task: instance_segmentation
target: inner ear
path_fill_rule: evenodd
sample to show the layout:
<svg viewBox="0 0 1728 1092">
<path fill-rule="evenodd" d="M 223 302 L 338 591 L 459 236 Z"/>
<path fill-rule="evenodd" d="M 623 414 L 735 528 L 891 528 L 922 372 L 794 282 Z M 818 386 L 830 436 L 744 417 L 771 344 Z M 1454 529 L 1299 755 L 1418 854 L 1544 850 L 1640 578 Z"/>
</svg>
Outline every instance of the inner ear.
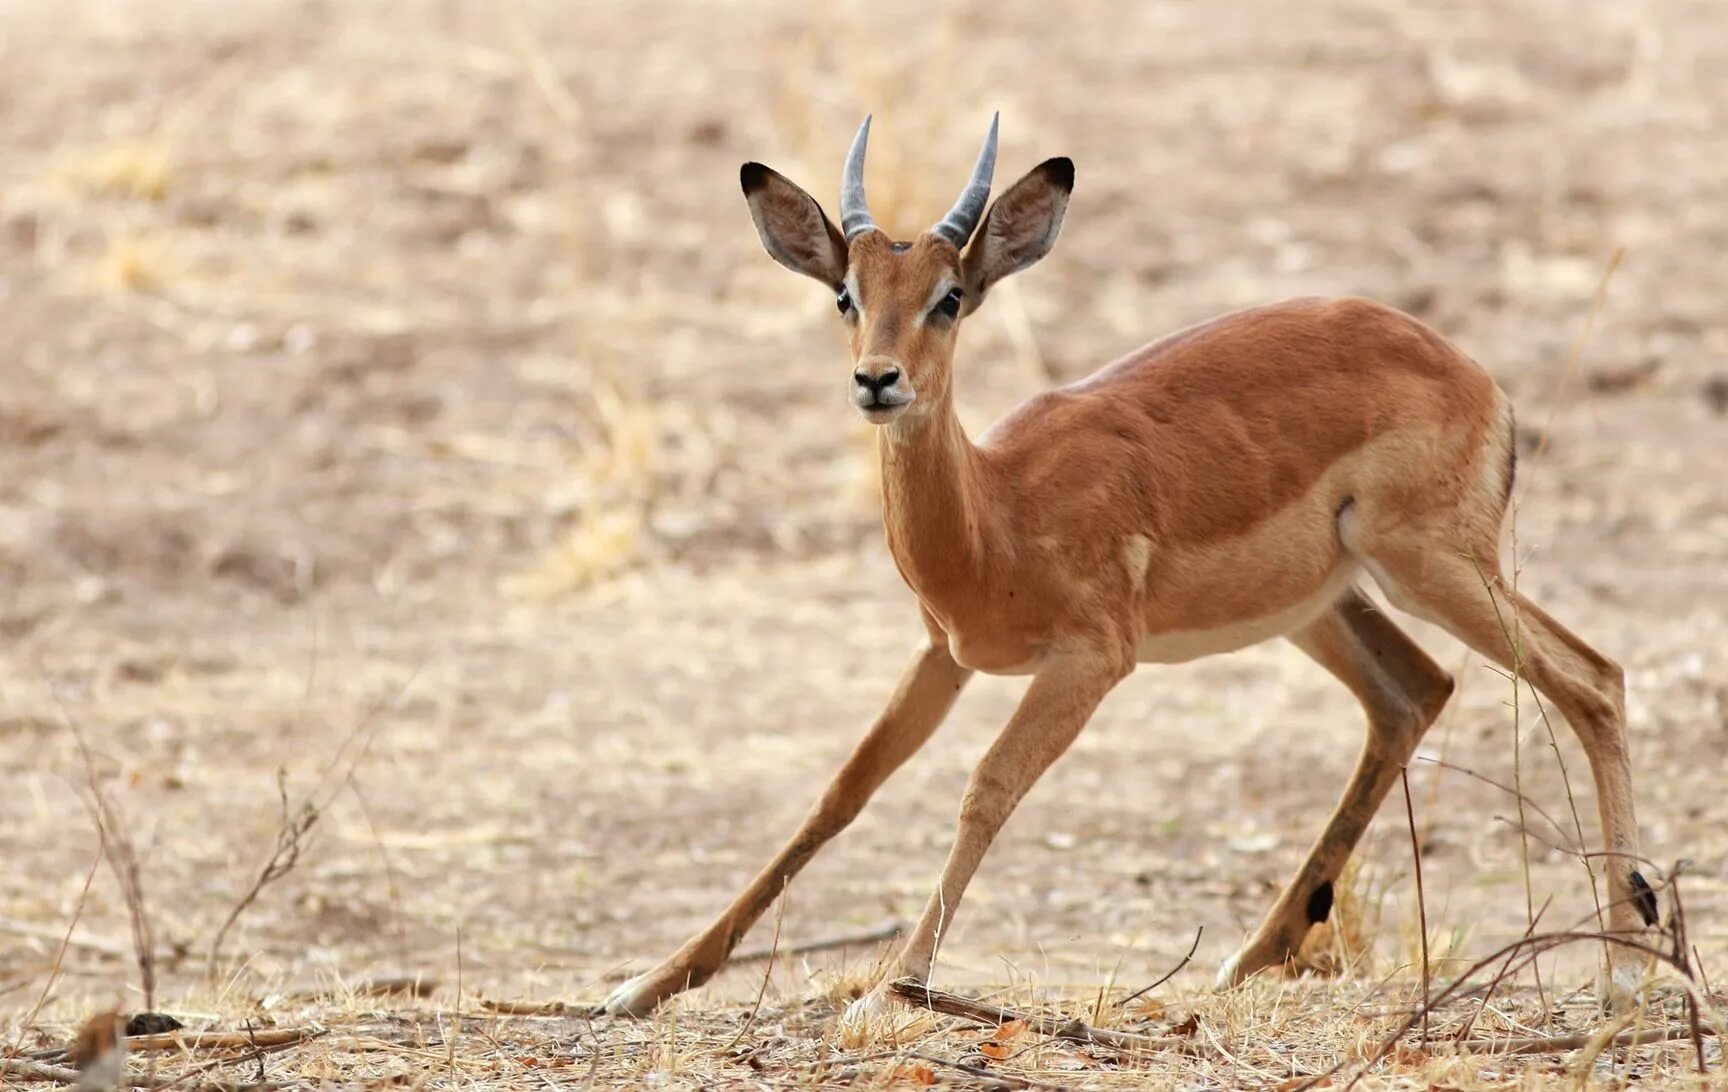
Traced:
<svg viewBox="0 0 1728 1092">
<path fill-rule="evenodd" d="M 760 163 L 750 162 L 741 167 L 740 181 L 761 241 L 772 258 L 787 268 L 820 281 L 831 288 L 837 288 L 844 280 L 847 262 L 847 247 L 843 236 L 828 218 L 814 198 L 782 175 Z"/>
<path fill-rule="evenodd" d="M 1047 160 L 1012 185 L 991 206 L 963 258 L 969 310 L 976 307 L 994 283 L 1035 263 L 1050 251 L 1059 233 L 1074 182 L 1073 162 L 1064 156 Z"/>
</svg>

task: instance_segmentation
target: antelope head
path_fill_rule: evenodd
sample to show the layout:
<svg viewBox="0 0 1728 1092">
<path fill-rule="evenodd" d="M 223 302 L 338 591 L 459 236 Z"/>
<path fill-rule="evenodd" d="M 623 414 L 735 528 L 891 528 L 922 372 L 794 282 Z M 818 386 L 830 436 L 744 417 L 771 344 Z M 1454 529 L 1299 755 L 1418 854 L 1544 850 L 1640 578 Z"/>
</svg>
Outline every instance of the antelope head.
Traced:
<svg viewBox="0 0 1728 1092">
<path fill-rule="evenodd" d="M 952 365 L 958 329 L 998 280 L 1038 261 L 1055 242 L 1073 184 L 1073 162 L 1061 157 L 1045 160 L 987 207 L 997 148 L 997 121 L 993 119 L 970 180 L 949 213 L 913 242 L 893 241 L 872 221 L 862 180 L 871 118 L 866 117 L 854 140 L 844 168 L 838 229 L 809 194 L 776 171 L 754 161 L 743 165 L 740 182 L 766 251 L 781 265 L 822 282 L 834 292 L 837 309 L 848 330 L 852 368 L 848 381 L 851 403 L 873 424 L 917 419 L 949 403 Z"/>
</svg>

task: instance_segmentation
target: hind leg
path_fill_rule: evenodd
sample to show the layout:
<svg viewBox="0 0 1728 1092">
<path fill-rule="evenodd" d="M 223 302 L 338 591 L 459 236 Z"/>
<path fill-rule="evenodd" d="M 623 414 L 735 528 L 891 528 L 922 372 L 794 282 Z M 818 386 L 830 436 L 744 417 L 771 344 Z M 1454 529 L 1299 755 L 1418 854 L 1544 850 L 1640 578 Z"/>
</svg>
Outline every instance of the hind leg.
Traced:
<svg viewBox="0 0 1728 1092">
<path fill-rule="evenodd" d="M 1330 819 L 1292 879 L 1249 941 L 1219 969 L 1218 986 L 1230 986 L 1269 966 L 1279 966 L 1294 956 L 1311 927 L 1327 919 L 1332 905 L 1334 883 L 1379 806 L 1453 690 L 1453 680 L 1359 590 L 1351 589 L 1325 614 L 1289 639 L 1352 690 L 1367 714 L 1367 733 L 1358 763 Z"/>
<path fill-rule="evenodd" d="M 1624 724 L 1624 672 L 1511 586 L 1500 576 L 1497 543 L 1474 535 L 1475 551 L 1447 551 L 1436 543 L 1474 540 L 1468 536 L 1436 536 L 1417 546 L 1407 536 L 1378 541 L 1359 527 L 1345 526 L 1345 543 L 1369 568 L 1393 604 L 1444 627 L 1477 652 L 1521 676 L 1562 713 L 1578 737 L 1591 768 L 1607 852 L 1608 929 L 1631 937 L 1658 920 L 1655 892 L 1637 870 L 1639 850 L 1628 743 Z M 1612 946 L 1607 999 L 1620 1008 L 1629 1003 L 1641 981 L 1646 961 L 1636 952 Z"/>
</svg>

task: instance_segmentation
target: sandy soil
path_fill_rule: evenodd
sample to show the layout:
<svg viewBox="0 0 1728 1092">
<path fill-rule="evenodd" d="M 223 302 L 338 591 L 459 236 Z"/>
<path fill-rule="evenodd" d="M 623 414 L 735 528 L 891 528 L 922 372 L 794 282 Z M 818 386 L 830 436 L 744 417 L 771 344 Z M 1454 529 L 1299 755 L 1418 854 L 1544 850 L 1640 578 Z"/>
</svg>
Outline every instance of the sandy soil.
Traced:
<svg viewBox="0 0 1728 1092">
<path fill-rule="evenodd" d="M 281 819 L 276 784 L 321 810 L 311 845 L 226 939 L 224 981 L 247 996 L 318 976 L 419 968 L 499 992 L 591 1000 L 701 925 L 780 843 L 886 696 L 917 633 L 916 614 L 880 539 L 869 433 L 848 408 L 831 300 L 762 255 L 735 185 L 740 160 L 762 158 L 828 200 L 859 115 L 876 111 L 870 192 L 878 219 L 911 233 L 947 207 L 991 109 L 1003 111 L 1003 176 L 1057 153 L 1075 158 L 1080 180 L 1057 251 L 967 326 L 958 381 L 963 417 L 978 428 L 1026 396 L 1191 321 L 1290 294 L 1361 292 L 1413 311 L 1482 359 L 1516 400 L 1526 436 L 1516 540 L 1523 588 L 1626 667 L 1646 848 L 1657 861 L 1690 860 L 1693 934 L 1708 962 L 1728 947 L 1720 753 L 1728 723 L 1728 322 L 1721 262 L 1728 245 L 1728 6 L 1706 0 L 1579 8 L 1556 0 L 1438 5 L 1329 0 L 1294 15 L 1281 4 L 880 5 L 435 3 L 25 3 L 0 14 L 0 837 L 0 1007 L 27 1009 L 81 900 L 58 1011 L 138 998 L 120 892 L 105 870 L 81 896 L 97 850 L 75 722 L 138 848 L 168 996 L 202 982 L 211 937 L 271 853 Z M 943 983 L 1150 981 L 1206 931 L 1185 982 L 1200 983 L 1270 903 L 1349 771 L 1362 728 L 1350 697 L 1291 649 L 1271 646 L 1130 678 L 1016 815 L 980 873 L 942 952 Z M 967 693 L 943 734 L 795 884 L 781 927 L 790 940 L 914 916 L 935 879 L 966 775 L 1025 683 L 984 679 Z M 1527 894 L 1513 800 L 1485 783 L 1428 765 L 1414 771 L 1432 935 L 1478 955 L 1526 928 Z M 1572 824 L 1556 753 L 1527 696 L 1515 722 L 1508 684 L 1434 629 L 1411 626 L 1464 686 L 1424 753 L 1509 783 L 1517 772 L 1534 802 Z M 1362 854 L 1361 896 L 1379 910 L 1372 970 L 1415 951 L 1414 907 L 1402 815 L 1384 815 Z M 1590 913 L 1589 883 L 1576 859 L 1532 843 L 1529 896 L 1560 924 Z M 820 996 L 840 960 L 816 956 L 775 976 L 775 998 Z M 1558 746 L 1590 839 L 1597 829 L 1583 757 L 1562 726 Z M 760 967 L 724 975 L 689 1005 L 749 1002 Z M 1622 247 L 1592 327 L 1591 298 Z"/>
</svg>

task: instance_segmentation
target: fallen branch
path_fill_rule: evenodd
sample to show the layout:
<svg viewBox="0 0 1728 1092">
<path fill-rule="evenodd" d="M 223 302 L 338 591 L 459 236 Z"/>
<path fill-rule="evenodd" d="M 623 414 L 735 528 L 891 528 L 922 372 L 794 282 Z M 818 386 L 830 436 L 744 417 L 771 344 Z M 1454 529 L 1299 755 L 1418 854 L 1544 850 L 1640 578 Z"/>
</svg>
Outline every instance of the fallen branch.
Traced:
<svg viewBox="0 0 1728 1092">
<path fill-rule="evenodd" d="M 865 945 L 895 939 L 904 931 L 905 923 L 896 919 L 859 932 L 827 936 L 800 943 L 779 947 L 779 954 L 786 956 Z M 731 955 L 727 962 L 734 964 L 741 962 L 767 960 L 773 953 L 773 945 L 742 950 Z"/>
<path fill-rule="evenodd" d="M 1013 1021 L 1022 1021 L 1027 1028 L 1047 1037 L 1082 1043 L 1098 1044 L 1126 1050 L 1152 1050 L 1190 1045 L 1187 1039 L 1172 1036 L 1157 1037 L 1093 1027 L 1077 1019 L 1066 1020 L 1013 1010 L 943 991 L 932 989 L 912 978 L 901 978 L 889 984 L 888 991 L 906 1002 L 941 1014 L 955 1016 L 988 1026 L 998 1026 Z"/>
<path fill-rule="evenodd" d="M 1500 1054 L 1524 1054 L 1557 1053 L 1581 1049 L 1592 1044 L 1599 1032 L 1583 1032 L 1574 1034 L 1541 1037 L 1469 1040 L 1460 1041 L 1455 1044 L 1465 1051 Z M 1611 1037 L 1603 1044 L 1604 1048 L 1648 1045 L 1658 1043 L 1688 1039 L 1693 1033 L 1689 1025 L 1672 1025 L 1668 1027 L 1627 1030 Z M 1702 1029 L 1702 1034 L 1713 1034 L 1715 1029 Z"/>
<path fill-rule="evenodd" d="M 482 999 L 480 1003 L 484 1010 L 502 1015 L 525 1016 L 561 1016 L 575 1013 L 578 1009 L 562 1001 L 536 1002 L 514 1001 L 502 1001 Z"/>
<path fill-rule="evenodd" d="M 268 1029 L 251 1032 L 176 1032 L 130 1037 L 126 1038 L 126 1049 L 131 1052 L 168 1051 L 188 1051 L 200 1049 L 239 1049 L 250 1050 L 293 1045 L 326 1034 L 326 1030 L 318 1027 Z"/>
<path fill-rule="evenodd" d="M 189 1092 L 271 1092 L 292 1087 L 302 1083 L 297 1081 L 278 1081 L 259 1083 L 211 1082 L 195 1085 L 182 1085 L 183 1077 L 150 1076 L 141 1074 L 122 1074 L 118 1082 L 123 1087 L 139 1089 L 155 1089 L 173 1087 Z M 8 1059 L 0 1061 L 0 1074 L 25 1081 L 77 1084 L 83 1076 L 78 1070 L 36 1062 Z"/>
</svg>

